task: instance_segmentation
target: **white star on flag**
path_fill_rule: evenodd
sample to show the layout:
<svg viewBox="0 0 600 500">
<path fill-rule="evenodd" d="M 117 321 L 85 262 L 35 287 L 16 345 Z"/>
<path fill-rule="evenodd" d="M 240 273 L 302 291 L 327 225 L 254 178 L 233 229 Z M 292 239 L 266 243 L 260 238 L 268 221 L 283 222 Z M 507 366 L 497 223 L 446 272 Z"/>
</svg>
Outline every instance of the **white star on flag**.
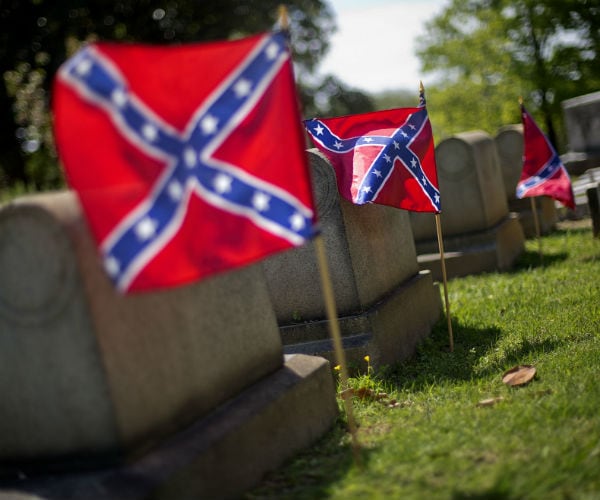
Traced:
<svg viewBox="0 0 600 500">
<path fill-rule="evenodd" d="M 204 134 L 207 135 L 213 134 L 217 129 L 218 119 L 208 113 L 202 120 L 200 125 Z"/>
<path fill-rule="evenodd" d="M 145 217 L 138 223 L 135 229 L 136 234 L 140 240 L 145 240 L 149 239 L 153 237 L 156 231 L 157 225 L 156 221 L 149 217 Z"/>
<path fill-rule="evenodd" d="M 235 84 L 233 88 L 235 93 L 238 98 L 243 98 L 250 94 L 251 90 L 251 83 L 249 80 L 242 78 Z"/>
<path fill-rule="evenodd" d="M 256 192 L 252 199 L 252 205 L 260 212 L 264 212 L 262 211 L 268 210 L 269 206 L 270 197 L 266 194 L 261 192 Z"/>
<path fill-rule="evenodd" d="M 216 191 L 221 194 L 226 193 L 231 191 L 232 180 L 234 180 L 229 176 L 221 173 L 214 178 L 213 185 Z"/>
</svg>

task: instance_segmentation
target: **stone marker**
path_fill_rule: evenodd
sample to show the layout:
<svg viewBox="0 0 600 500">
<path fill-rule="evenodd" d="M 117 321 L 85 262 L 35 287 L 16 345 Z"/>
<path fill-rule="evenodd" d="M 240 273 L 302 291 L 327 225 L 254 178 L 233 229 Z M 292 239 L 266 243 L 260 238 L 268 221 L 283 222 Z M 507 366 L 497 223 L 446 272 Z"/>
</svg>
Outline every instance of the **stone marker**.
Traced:
<svg viewBox="0 0 600 500">
<path fill-rule="evenodd" d="M 576 207 L 575 211 L 566 212 L 568 217 L 574 219 L 580 219 L 591 215 L 591 206 L 589 202 L 588 189 L 594 189 L 600 182 L 600 167 L 594 167 L 596 168 L 591 168 L 582 173 L 577 179 L 572 181 L 572 186 Z"/>
<path fill-rule="evenodd" d="M 442 203 L 441 224 L 445 253 L 446 270 L 449 277 L 458 276 L 487 271 L 508 269 L 524 248 L 524 234 L 516 214 L 509 213 L 506 194 L 493 139 L 486 132 L 472 131 L 459 134 L 443 141 L 436 147 L 436 162 Z M 422 269 L 431 269 L 435 279 L 441 279 L 441 269 L 435 220 L 432 214 L 410 212 L 410 220 L 416 243 L 419 263 Z"/>
<path fill-rule="evenodd" d="M 589 187 L 586 192 L 587 197 L 588 201 L 589 211 L 591 217 L 592 223 L 592 229 L 594 237 L 600 237 L 600 184 L 593 187 Z"/>
<path fill-rule="evenodd" d="M 317 211 L 324 240 L 344 345 L 351 365 L 366 366 L 363 356 L 369 354 L 372 365 L 387 364 L 410 357 L 414 352 L 416 345 L 429 333 L 441 310 L 439 290 L 433 283 L 429 272 L 419 273 L 414 244 L 406 211 L 375 204 L 356 206 L 339 196 L 333 169 L 326 158 L 317 149 L 310 149 L 308 153 L 312 170 Z M 314 246 L 310 244 L 264 259 L 263 264 L 276 316 L 281 329 L 285 352 L 300 352 L 321 355 L 334 360 Z"/>
<path fill-rule="evenodd" d="M 578 175 L 590 168 L 600 166 L 600 91 L 564 100 L 562 104 L 568 140 L 568 152 L 560 157 L 570 174 Z"/>
<path fill-rule="evenodd" d="M 257 482 L 265 471 L 278 466 L 288 455 L 313 441 L 330 426 L 337 412 L 331 373 L 326 360 L 284 360 L 281 340 L 260 264 L 216 276 L 196 284 L 163 291 L 124 296 L 115 291 L 105 275 L 74 195 L 70 191 L 23 198 L 0 208 L 0 440 L 0 476 L 26 470 L 70 472 L 69 481 L 78 481 L 74 467 L 107 467 L 102 474 L 126 474 L 118 460 L 126 460 L 129 467 L 151 450 L 163 463 L 165 482 L 168 475 L 188 477 L 181 486 L 197 492 L 237 488 L 239 492 Z M 246 425 L 253 435 L 245 439 L 245 456 L 253 454 L 253 468 L 237 483 L 229 484 L 235 475 L 227 463 L 239 465 L 237 438 Z M 263 446 L 273 433 L 273 419 L 279 422 L 281 433 L 290 433 L 289 444 L 283 439 L 263 454 Z M 190 440 L 205 443 L 199 448 L 190 450 L 169 444 L 190 427 Z M 199 422 L 209 421 L 216 410 L 230 428 L 212 428 Z M 221 463 L 203 471 L 193 464 L 217 459 Z M 302 421 L 287 417 L 294 408 L 307 417 Z M 146 478 L 155 488 L 170 489 L 150 477 Z M 135 481 L 127 486 L 140 493 L 126 498 L 147 498 L 135 488 Z M 235 408 L 239 417 L 229 420 L 227 408 Z M 109 489 L 106 498 L 120 498 L 118 491 Z M 95 498 L 82 490 L 80 498 Z"/>
<path fill-rule="evenodd" d="M 494 139 L 498 155 L 499 163 L 505 186 L 509 211 L 517 213 L 526 237 L 531 238 L 536 237 L 535 223 L 531 206 L 531 198 L 517 199 L 516 194 L 516 187 L 521 176 L 523 168 L 523 159 L 524 149 L 523 128 L 522 124 L 506 125 L 499 129 Z M 547 234 L 553 230 L 558 220 L 558 214 L 554 200 L 546 196 L 542 196 L 535 199 L 537 213 L 541 234 Z"/>
</svg>

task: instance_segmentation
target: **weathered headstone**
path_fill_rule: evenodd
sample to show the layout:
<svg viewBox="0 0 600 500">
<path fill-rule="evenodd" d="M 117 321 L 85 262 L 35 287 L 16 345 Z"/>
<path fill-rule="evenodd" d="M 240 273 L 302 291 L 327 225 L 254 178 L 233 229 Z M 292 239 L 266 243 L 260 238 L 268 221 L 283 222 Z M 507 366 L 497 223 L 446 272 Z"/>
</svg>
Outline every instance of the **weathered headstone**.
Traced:
<svg viewBox="0 0 600 500">
<path fill-rule="evenodd" d="M 449 277 L 499 269 L 508 269 L 524 248 L 524 234 L 516 214 L 509 213 L 506 194 L 493 139 L 486 132 L 472 131 L 459 134 L 443 141 L 436 147 L 436 160 L 442 205 L 441 222 L 447 273 Z M 433 214 L 410 213 L 410 220 L 415 239 L 419 262 L 422 268 L 432 270 L 435 279 L 441 279 L 441 268 L 435 220 Z"/>
<path fill-rule="evenodd" d="M 592 221 L 592 229 L 594 237 L 600 237 L 600 184 L 596 184 L 595 186 L 588 188 L 586 192 L 588 203 L 590 216 Z"/>
<path fill-rule="evenodd" d="M 570 218 L 577 219 L 583 218 L 591 215 L 591 206 L 589 203 L 588 190 L 596 187 L 600 182 L 600 167 L 589 168 L 574 180 L 572 182 L 572 187 L 575 200 L 576 209 L 567 213 Z"/>
<path fill-rule="evenodd" d="M 499 162 L 505 186 L 509 211 L 517 213 L 526 237 L 531 238 L 537 236 L 530 198 L 518 199 L 516 195 L 516 187 L 520 179 L 523 168 L 524 141 L 522 124 L 506 125 L 500 129 L 494 139 L 498 155 Z M 558 220 L 558 214 L 554 200 L 546 195 L 535 199 L 536 210 L 541 233 L 546 234 L 553 230 Z"/>
<path fill-rule="evenodd" d="M 568 140 L 568 152 L 560 157 L 570 174 L 578 175 L 590 168 L 600 166 L 600 91 L 564 100 L 562 104 Z"/>
<path fill-rule="evenodd" d="M 429 333 L 441 310 L 439 291 L 433 283 L 429 272 L 420 273 L 407 213 L 402 210 L 375 204 L 360 206 L 353 205 L 339 196 L 333 169 L 327 159 L 315 149 L 308 151 L 312 172 L 317 211 L 324 240 L 328 262 L 345 349 L 351 362 L 365 364 L 362 356 L 369 354 L 372 364 L 387 364 L 412 356 L 417 344 Z M 332 350 L 314 245 L 310 244 L 266 259 L 263 264 L 286 352 L 318 353 L 333 360 Z"/>
<path fill-rule="evenodd" d="M 5 475 L 23 468 L 63 468 L 103 464 L 107 468 L 87 482 L 105 485 L 107 498 L 126 498 L 110 485 L 114 478 L 131 474 L 132 480 L 117 484 L 134 492 L 129 498 L 145 498 L 151 489 L 169 490 L 174 483 L 197 493 L 242 490 L 256 482 L 262 474 L 323 433 L 336 417 L 336 406 L 330 369 L 325 359 L 297 357 L 284 361 L 281 340 L 261 267 L 256 265 L 217 276 L 196 284 L 163 291 L 124 296 L 116 292 L 105 275 L 75 197 L 70 191 L 22 198 L 0 209 L 0 471 Z M 274 446 L 263 446 L 273 433 L 274 419 L 288 435 Z M 242 459 L 254 461 L 250 473 L 243 471 Z M 115 465 L 114 459 L 128 460 L 128 466 Z M 290 414 L 290 410 L 305 414 L 301 420 Z M 172 443 L 197 443 L 190 449 Z M 171 483 L 171 476 L 190 480 Z M 82 491 L 80 498 L 97 498 Z M 197 465 L 216 462 L 204 470 Z M 215 411 L 219 413 L 218 425 L 213 423 Z M 79 476 L 71 475 L 67 480 L 77 482 Z M 161 463 L 161 473 L 156 470 L 156 461 Z"/>
</svg>

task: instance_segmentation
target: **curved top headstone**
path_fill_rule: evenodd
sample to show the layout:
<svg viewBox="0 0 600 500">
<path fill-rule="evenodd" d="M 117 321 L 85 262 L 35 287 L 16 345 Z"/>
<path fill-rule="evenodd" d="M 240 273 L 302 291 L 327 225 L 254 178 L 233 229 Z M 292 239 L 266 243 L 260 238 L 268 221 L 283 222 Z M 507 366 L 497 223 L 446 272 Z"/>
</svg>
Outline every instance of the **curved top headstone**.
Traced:
<svg viewBox="0 0 600 500">
<path fill-rule="evenodd" d="M 130 454 L 184 428 L 219 405 L 283 365 L 283 348 L 261 267 L 256 265 L 222 274 L 191 285 L 125 296 L 115 290 L 107 277 L 77 201 L 72 191 L 23 198 L 0 208 L 0 395 L 0 462 L 70 458 L 85 455 Z"/>
<path fill-rule="evenodd" d="M 316 149 L 309 149 L 307 153 L 311 167 L 313 187 L 319 224 L 324 240 L 338 310 L 341 316 L 361 312 L 392 291 L 401 283 L 419 272 L 415 248 L 406 211 L 375 204 L 357 206 L 340 197 L 334 171 L 328 159 Z M 274 307 L 279 324 L 287 324 L 300 320 L 325 319 L 325 307 L 320 284 L 319 270 L 312 242 L 300 247 L 270 257 L 263 262 Z"/>
<path fill-rule="evenodd" d="M 471 131 L 458 134 L 442 141 L 436 148 L 436 160 L 442 207 L 441 218 L 443 234 L 448 236 L 459 235 L 491 228 L 509 213 L 504 186 L 494 142 L 490 135 L 482 131 Z M 415 240 L 433 240 L 437 238 L 434 218 L 429 214 L 411 213 L 411 222 Z"/>
<path fill-rule="evenodd" d="M 522 124 L 512 124 L 500 128 L 497 133 L 494 139 L 496 146 L 501 170 L 505 186 L 508 201 L 516 199 L 516 187 L 521 176 L 523 168 L 524 140 Z"/>
</svg>

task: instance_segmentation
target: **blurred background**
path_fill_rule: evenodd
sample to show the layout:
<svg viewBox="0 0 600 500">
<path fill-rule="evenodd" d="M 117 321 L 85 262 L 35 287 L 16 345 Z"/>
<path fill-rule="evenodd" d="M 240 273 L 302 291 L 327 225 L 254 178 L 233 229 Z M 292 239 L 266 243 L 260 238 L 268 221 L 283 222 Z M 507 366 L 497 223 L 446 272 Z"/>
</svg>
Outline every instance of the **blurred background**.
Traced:
<svg viewBox="0 0 600 500">
<path fill-rule="evenodd" d="M 428 108 L 436 143 L 454 133 L 477 129 L 493 134 L 503 125 L 520 122 L 519 95 L 559 152 L 567 148 L 561 101 L 600 89 L 600 66 L 596 60 L 600 45 L 600 0 L 419 0 L 295 0 L 286 4 L 291 24 L 291 42 L 303 117 L 334 116 L 391 108 L 417 105 L 419 79 L 425 83 Z M 94 0 L 0 0 L 0 199 L 24 192 L 64 187 L 64 180 L 53 144 L 50 111 L 52 82 L 58 66 L 84 43 L 96 40 L 113 40 L 171 44 L 198 41 L 231 39 L 273 29 L 276 25 L 280 0 L 138 0 L 116 1 Z"/>
</svg>

